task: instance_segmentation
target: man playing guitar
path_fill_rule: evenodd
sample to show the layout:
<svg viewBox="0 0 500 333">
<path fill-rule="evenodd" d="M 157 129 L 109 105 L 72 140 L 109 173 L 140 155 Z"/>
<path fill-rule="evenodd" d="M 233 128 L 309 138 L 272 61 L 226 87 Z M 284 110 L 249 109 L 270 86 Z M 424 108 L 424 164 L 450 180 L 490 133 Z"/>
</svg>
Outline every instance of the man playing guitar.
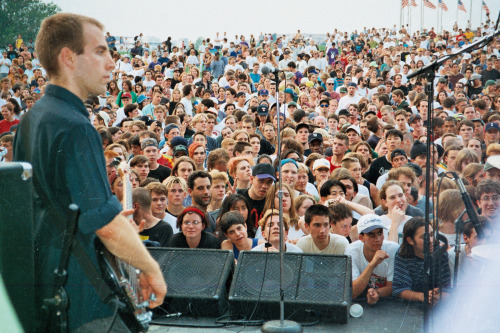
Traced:
<svg viewBox="0 0 500 333">
<path fill-rule="evenodd" d="M 162 304 L 167 289 L 159 265 L 149 254 L 129 220 L 125 216 L 132 214 L 132 210 L 121 212 L 122 206 L 111 192 L 107 177 L 101 139 L 89 120 L 89 114 L 83 103 L 89 94 L 99 95 L 105 91 L 105 87 L 115 66 L 107 47 L 102 24 L 92 18 L 66 13 L 59 13 L 44 20 L 36 40 L 36 49 L 41 63 L 52 80 L 46 88 L 45 94 L 21 120 L 14 142 L 14 160 L 30 162 L 33 166 L 34 202 L 35 260 L 36 296 L 37 308 L 41 308 L 43 299 L 53 296 L 54 272 L 60 258 L 62 234 L 56 226 L 66 225 L 70 214 L 68 207 L 71 202 L 77 204 L 80 210 L 76 239 L 82 246 L 92 262 L 97 264 L 94 242 L 97 236 L 104 247 L 116 257 L 141 271 L 139 278 L 143 298 L 152 308 Z M 76 258 L 72 254 L 68 268 L 68 278 L 65 288 L 70 300 L 68 312 L 69 330 L 98 332 L 103 331 L 112 323 L 113 307 L 103 303 Z M 41 310 L 35 314 L 37 332 L 54 331 L 48 325 L 46 316 Z M 127 331 L 121 320 L 117 318 L 111 331 Z M 150 297 L 154 293 L 156 298 Z"/>
</svg>

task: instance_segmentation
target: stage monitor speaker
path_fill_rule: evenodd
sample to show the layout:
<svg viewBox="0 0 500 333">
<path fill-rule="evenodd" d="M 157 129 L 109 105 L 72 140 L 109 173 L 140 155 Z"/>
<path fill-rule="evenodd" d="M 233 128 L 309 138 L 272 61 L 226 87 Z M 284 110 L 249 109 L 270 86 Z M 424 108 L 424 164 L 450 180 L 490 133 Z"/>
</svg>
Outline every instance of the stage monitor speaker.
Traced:
<svg viewBox="0 0 500 333">
<path fill-rule="evenodd" d="M 352 296 L 352 281 L 351 258 L 343 255 L 328 255 L 293 253 L 284 253 L 284 287 L 285 318 L 297 321 L 311 321 L 318 317 L 325 321 L 343 324 L 347 323 Z M 251 252 L 241 251 L 229 295 L 229 301 L 233 315 L 243 315 L 249 318 L 253 312 L 252 319 L 279 319 L 280 270 L 280 262 L 279 253 Z"/>
<path fill-rule="evenodd" d="M 29 163 L 0 163 L 0 271 L 8 294 L 25 332 L 33 332 L 34 328 L 35 298 L 34 265 L 32 184 L 32 168 Z"/>
<path fill-rule="evenodd" d="M 168 289 L 162 309 L 156 311 L 155 314 L 161 315 L 163 310 L 169 313 L 179 312 L 197 317 L 220 317 L 228 310 L 227 293 L 229 287 L 228 278 L 234 269 L 234 257 L 232 251 L 204 249 L 149 248 L 150 253 L 160 266 Z"/>
</svg>

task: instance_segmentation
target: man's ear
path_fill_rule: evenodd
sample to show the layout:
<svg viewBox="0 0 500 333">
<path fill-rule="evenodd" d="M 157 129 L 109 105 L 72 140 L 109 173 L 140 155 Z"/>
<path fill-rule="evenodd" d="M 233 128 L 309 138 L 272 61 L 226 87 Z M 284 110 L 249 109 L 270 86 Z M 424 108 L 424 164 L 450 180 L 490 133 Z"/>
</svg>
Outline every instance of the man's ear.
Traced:
<svg viewBox="0 0 500 333">
<path fill-rule="evenodd" d="M 63 67 L 65 68 L 74 69 L 76 66 L 76 57 L 77 57 L 76 53 L 67 47 L 63 47 L 60 52 L 58 56 L 58 60 Z"/>
<path fill-rule="evenodd" d="M 414 246 L 412 245 L 416 245 L 415 244 L 414 240 L 410 237 L 408 237 L 410 236 L 406 237 L 406 241 L 411 245 Z"/>
</svg>

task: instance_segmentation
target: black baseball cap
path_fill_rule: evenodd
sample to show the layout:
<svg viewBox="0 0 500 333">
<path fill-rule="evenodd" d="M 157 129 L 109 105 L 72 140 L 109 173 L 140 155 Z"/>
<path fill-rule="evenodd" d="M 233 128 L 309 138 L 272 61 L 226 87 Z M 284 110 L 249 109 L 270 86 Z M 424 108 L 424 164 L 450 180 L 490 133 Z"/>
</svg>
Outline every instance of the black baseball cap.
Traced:
<svg viewBox="0 0 500 333">
<path fill-rule="evenodd" d="M 252 176 L 262 179 L 270 178 L 276 181 L 275 175 L 275 171 L 274 167 L 270 164 L 266 163 L 260 163 L 256 165 L 255 166 L 252 171 Z"/>
</svg>

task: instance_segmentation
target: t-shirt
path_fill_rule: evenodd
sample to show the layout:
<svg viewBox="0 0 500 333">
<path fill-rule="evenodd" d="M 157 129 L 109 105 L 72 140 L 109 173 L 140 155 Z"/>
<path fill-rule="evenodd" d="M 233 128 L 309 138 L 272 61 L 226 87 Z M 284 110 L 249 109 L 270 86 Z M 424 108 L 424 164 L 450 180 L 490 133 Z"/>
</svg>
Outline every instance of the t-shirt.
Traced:
<svg viewBox="0 0 500 333">
<path fill-rule="evenodd" d="M 4 119 L 0 121 L 0 134 L 5 132 L 9 132 L 11 127 L 19 123 L 19 119 L 14 119 L 13 121 L 9 122 L 5 119 Z"/>
<path fill-rule="evenodd" d="M 349 243 L 345 237 L 335 234 L 330 233 L 330 240 L 328 245 L 325 249 L 321 250 L 316 246 L 313 240 L 311 235 L 308 235 L 299 239 L 296 245 L 305 253 L 326 254 L 333 254 L 340 255 L 344 254 L 345 250 Z"/>
<path fill-rule="evenodd" d="M 197 248 L 202 249 L 220 249 L 220 244 L 218 238 L 213 235 L 203 230 L 201 233 L 201 238 Z M 173 235 L 170 239 L 168 243 L 168 247 L 181 248 L 190 248 L 187 242 L 185 235 L 181 232 L 180 232 Z"/>
<path fill-rule="evenodd" d="M 303 252 L 300 248 L 293 244 L 289 243 L 286 242 L 285 245 L 286 249 L 285 252 L 290 253 L 301 253 Z M 262 252 L 267 251 L 266 246 L 265 248 L 265 243 L 263 243 L 251 249 L 251 251 L 260 251 Z"/>
<path fill-rule="evenodd" d="M 385 287 L 388 281 L 392 282 L 394 273 L 394 257 L 399 248 L 397 243 L 389 241 L 384 241 L 381 249 L 387 253 L 389 257 L 379 264 L 373 271 L 368 283 L 368 288 L 378 288 Z M 350 244 L 346 247 L 345 254 L 351 256 L 352 260 L 352 281 L 356 280 L 368 266 L 369 264 L 365 257 L 363 252 L 364 244 L 362 241 L 358 240 Z"/>
<path fill-rule="evenodd" d="M 248 193 L 250 189 L 238 189 L 237 192 L 245 197 L 248 201 L 250 205 L 250 214 L 252 223 L 254 223 L 255 227 L 258 227 L 258 222 L 262 216 L 265 203 L 265 199 L 259 200 L 255 200 L 251 198 L 250 197 Z"/>
<path fill-rule="evenodd" d="M 172 170 L 162 165 L 159 165 L 157 169 L 153 170 L 150 170 L 148 177 L 151 177 L 157 179 L 161 182 L 170 176 Z"/>
<path fill-rule="evenodd" d="M 151 228 L 143 230 L 140 234 L 142 240 L 147 240 L 159 242 L 161 247 L 166 247 L 170 238 L 173 234 L 172 227 L 168 223 L 161 219 L 156 225 Z"/>
<path fill-rule="evenodd" d="M 177 216 L 169 212 L 167 208 L 165 217 L 162 219 L 170 225 L 172 229 L 174 234 L 175 234 L 181 231 L 177 228 Z"/>
</svg>

